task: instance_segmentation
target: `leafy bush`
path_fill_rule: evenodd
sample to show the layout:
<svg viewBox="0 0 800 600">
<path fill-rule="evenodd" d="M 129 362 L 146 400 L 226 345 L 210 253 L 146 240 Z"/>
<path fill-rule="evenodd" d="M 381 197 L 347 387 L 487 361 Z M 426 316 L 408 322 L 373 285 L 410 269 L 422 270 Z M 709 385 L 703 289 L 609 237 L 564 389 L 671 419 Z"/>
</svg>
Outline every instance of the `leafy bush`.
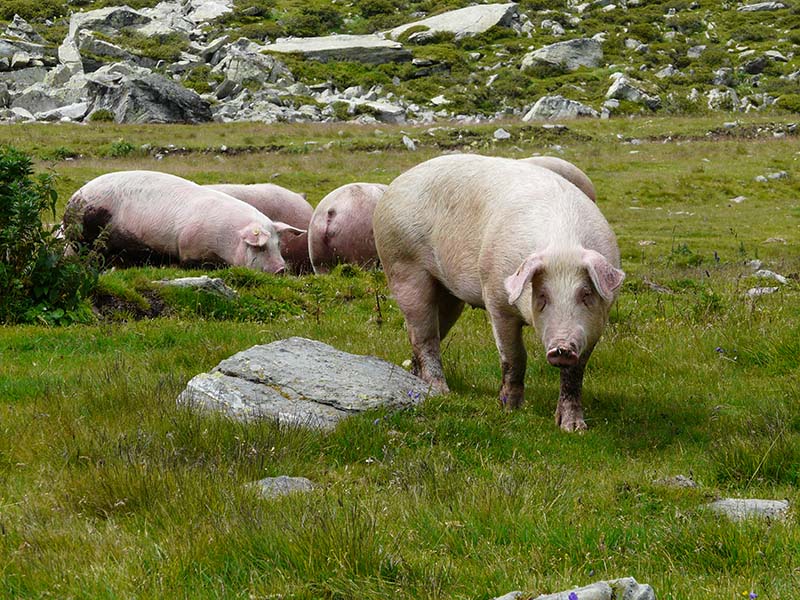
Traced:
<svg viewBox="0 0 800 600">
<path fill-rule="evenodd" d="M 29 0 L 0 0 L 0 19 L 9 21 L 12 20 L 15 14 L 27 20 L 51 18 L 62 16 L 66 14 L 66 3 L 62 0 L 38 0 L 34 3 Z"/>
<path fill-rule="evenodd" d="M 120 139 L 112 143 L 108 151 L 108 155 L 114 158 L 119 158 L 128 156 L 136 151 L 137 147 L 121 138 Z"/>
<path fill-rule="evenodd" d="M 89 122 L 113 122 L 115 119 L 113 112 L 107 109 L 98 109 L 91 113 L 89 117 Z"/>
<path fill-rule="evenodd" d="M 33 176 L 31 158 L 13 148 L 0 148 L 0 258 L 0 323 L 26 322 L 65 323 L 91 320 L 91 312 L 85 300 L 97 283 L 98 273 L 93 257 L 83 253 L 65 256 L 66 242 L 59 236 L 57 226 L 46 227 L 42 222 L 42 214 L 49 212 L 55 220 L 55 207 L 57 199 L 52 175 Z"/>
<path fill-rule="evenodd" d="M 778 99 L 777 104 L 779 107 L 794 113 L 800 113 L 800 94 L 789 94 L 782 96 Z"/>
</svg>

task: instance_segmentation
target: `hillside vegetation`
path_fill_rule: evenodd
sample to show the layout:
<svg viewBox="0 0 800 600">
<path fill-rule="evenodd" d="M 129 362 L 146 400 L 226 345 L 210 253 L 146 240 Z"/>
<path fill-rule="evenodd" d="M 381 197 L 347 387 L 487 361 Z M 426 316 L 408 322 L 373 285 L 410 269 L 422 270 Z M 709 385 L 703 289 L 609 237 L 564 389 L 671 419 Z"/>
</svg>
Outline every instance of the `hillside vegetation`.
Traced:
<svg viewBox="0 0 800 600">
<path fill-rule="evenodd" d="M 319 62 L 290 56 L 286 62 L 296 79 L 308 85 L 330 82 L 338 89 L 378 86 L 384 95 L 426 108 L 432 99 L 443 94 L 445 102 L 436 106 L 438 116 L 521 114 L 543 95 L 561 95 L 600 110 L 615 72 L 626 72 L 642 90 L 661 99 L 655 106 L 624 100 L 610 112 L 614 115 L 637 113 L 694 114 L 720 109 L 800 111 L 800 6 L 789 0 L 780 9 L 763 12 L 739 12 L 742 3 L 707 0 L 598 1 L 580 4 L 564 1 L 521 0 L 518 20 L 513 27 L 495 27 L 480 35 L 457 40 L 448 34 L 433 35 L 416 44 L 403 37 L 415 60 L 374 66 L 357 62 Z M 287 36 L 301 37 L 381 32 L 398 25 L 468 5 L 467 0 L 356 0 L 348 2 L 277 0 L 236 0 L 232 11 L 203 26 L 209 40 L 224 34 L 235 40 L 240 35 L 261 43 Z M 55 45 L 64 39 L 69 11 L 91 9 L 117 4 L 106 0 L 67 3 L 55 0 L 34 3 L 0 0 L 0 18 L 10 19 L 17 13 L 33 20 L 34 27 Z M 525 53 L 559 41 L 597 36 L 602 40 L 603 60 L 601 66 L 570 71 L 549 65 L 520 69 Z M 180 36 L 150 40 L 123 36 L 113 41 L 140 56 L 166 60 L 165 69 L 188 45 Z M 201 92 L 210 91 L 208 70 L 200 66 L 183 77 L 183 83 Z M 139 8 L 157 4 L 152 0 L 134 0 L 126 4 Z M 316 104 L 312 98 L 298 96 L 296 104 Z M 357 117 L 339 111 L 337 119 Z"/>
</svg>

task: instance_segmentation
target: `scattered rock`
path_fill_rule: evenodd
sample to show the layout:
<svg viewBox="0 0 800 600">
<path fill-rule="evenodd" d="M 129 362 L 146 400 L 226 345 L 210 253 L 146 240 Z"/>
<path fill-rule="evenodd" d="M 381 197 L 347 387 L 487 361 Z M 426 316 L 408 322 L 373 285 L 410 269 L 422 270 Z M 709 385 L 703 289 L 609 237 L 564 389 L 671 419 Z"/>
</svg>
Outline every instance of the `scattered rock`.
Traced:
<svg viewBox="0 0 800 600">
<path fill-rule="evenodd" d="M 732 199 L 729 201 L 735 204 L 739 204 L 743 202 L 747 199 L 745 196 L 738 196 Z"/>
<path fill-rule="evenodd" d="M 661 100 L 658 96 L 648 94 L 644 89 L 644 84 L 640 82 L 636 82 L 623 75 L 617 75 L 606 94 L 606 98 L 630 101 L 636 103 L 641 103 L 652 109 L 657 109 L 661 104 Z"/>
<path fill-rule="evenodd" d="M 749 289 L 745 294 L 748 298 L 753 299 L 766 295 L 772 294 L 779 290 L 779 287 L 755 287 Z"/>
<path fill-rule="evenodd" d="M 247 487 L 256 490 L 261 497 L 265 499 L 270 499 L 295 493 L 308 492 L 313 491 L 315 487 L 313 483 L 309 479 L 301 477 L 278 476 L 267 478 L 247 484 Z"/>
<path fill-rule="evenodd" d="M 152 283 L 163 286 L 196 289 L 194 290 L 215 294 L 232 300 L 238 296 L 237 292 L 225 284 L 221 278 L 212 278 L 206 275 L 196 277 L 188 277 L 173 279 L 165 279 L 153 281 Z"/>
<path fill-rule="evenodd" d="M 775 243 L 784 244 L 784 246 L 787 242 L 784 238 L 776 237 L 770 237 L 765 240 L 764 243 Z"/>
<path fill-rule="evenodd" d="M 500 129 L 495 130 L 493 134 L 494 139 L 499 140 L 504 140 L 512 138 L 511 133 L 502 128 L 498 128 Z"/>
<path fill-rule="evenodd" d="M 423 29 L 411 34 L 408 39 L 412 42 L 424 41 L 439 33 L 452 33 L 456 40 L 482 33 L 495 26 L 505 26 L 510 27 L 518 14 L 516 2 L 505 4 L 493 4 L 475 5 L 447 12 L 415 22 L 405 24 L 385 32 L 386 37 L 396 40 L 409 29 Z"/>
<path fill-rule="evenodd" d="M 757 518 L 773 520 L 782 520 L 787 517 L 789 506 L 789 502 L 784 500 L 743 499 L 730 498 L 718 500 L 707 505 L 707 508 L 718 514 L 724 515 L 733 521 L 741 521 L 753 518 Z"/>
<path fill-rule="evenodd" d="M 598 117 L 599 115 L 595 110 L 579 102 L 567 99 L 559 95 L 545 96 L 539 99 L 523 117 L 522 121 L 541 120 L 550 120 L 581 117 Z"/>
<path fill-rule="evenodd" d="M 406 135 L 404 135 L 402 139 L 403 143 L 408 150 L 411 151 L 416 151 L 416 145 L 414 141 Z"/>
<path fill-rule="evenodd" d="M 275 43 L 264 46 L 265 51 L 275 53 L 300 54 L 306 58 L 322 62 L 335 61 L 353 61 L 374 64 L 404 62 L 411 61 L 412 55 L 400 43 L 374 35 L 334 35 L 321 37 L 278 39 Z"/>
<path fill-rule="evenodd" d="M 788 279 L 781 275 L 770 270 L 765 269 L 761 269 L 756 271 L 754 275 L 758 277 L 775 280 L 782 284 L 788 283 Z"/>
<path fill-rule="evenodd" d="M 521 66 L 523 70 L 537 64 L 547 64 L 560 67 L 573 71 L 583 66 L 593 68 L 600 66 L 603 57 L 602 46 L 600 42 L 591 38 L 578 38 L 546 46 L 525 55 L 522 60 Z"/>
<path fill-rule="evenodd" d="M 737 11 L 742 12 L 748 12 L 771 11 L 787 8 L 787 6 L 781 2 L 768 1 L 770 2 L 764 2 L 752 4 L 744 5 L 737 8 Z"/>
<path fill-rule="evenodd" d="M 620 599 L 629 600 L 655 600 L 655 593 L 649 585 L 643 584 L 638 584 L 634 578 L 629 577 L 615 580 L 597 582 L 583 587 L 556 593 L 537 596 L 533 600 L 616 600 Z"/>
<path fill-rule="evenodd" d="M 685 488 L 696 488 L 700 486 L 691 478 L 680 474 L 675 476 L 658 479 L 651 482 L 655 485 L 659 485 L 668 487 Z"/>
<path fill-rule="evenodd" d="M 323 429 L 330 429 L 347 416 L 377 408 L 400 409 L 418 404 L 430 393 L 428 384 L 398 366 L 374 357 L 349 354 L 314 340 L 295 337 L 253 347 L 224 360 L 209 373 L 203 373 L 193 378 L 178 398 L 178 403 L 192 407 L 216 411 L 241 420 L 271 418 L 283 423 Z"/>
</svg>

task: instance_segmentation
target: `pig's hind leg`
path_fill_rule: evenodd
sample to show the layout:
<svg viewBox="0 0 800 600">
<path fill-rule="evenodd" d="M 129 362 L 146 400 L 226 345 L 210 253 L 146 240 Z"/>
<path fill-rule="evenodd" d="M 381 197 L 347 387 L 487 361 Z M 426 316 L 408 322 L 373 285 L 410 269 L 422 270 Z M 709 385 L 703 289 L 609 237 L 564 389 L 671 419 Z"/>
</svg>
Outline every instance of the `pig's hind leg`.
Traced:
<svg viewBox="0 0 800 600">
<path fill-rule="evenodd" d="M 440 284 L 426 271 L 413 263 L 395 263 L 387 273 L 390 289 L 400 309 L 404 315 L 413 353 L 414 373 L 431 385 L 432 389 L 441 394 L 448 393 L 449 389 L 446 383 L 441 362 L 439 324 L 439 309 L 438 300 L 440 292 Z"/>
</svg>

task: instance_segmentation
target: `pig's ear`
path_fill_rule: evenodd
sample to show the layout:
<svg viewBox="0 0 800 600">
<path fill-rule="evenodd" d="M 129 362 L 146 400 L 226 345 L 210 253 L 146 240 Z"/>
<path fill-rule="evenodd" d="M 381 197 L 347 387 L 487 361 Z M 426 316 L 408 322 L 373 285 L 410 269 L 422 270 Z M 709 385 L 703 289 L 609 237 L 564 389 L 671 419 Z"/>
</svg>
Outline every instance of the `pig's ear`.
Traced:
<svg viewBox="0 0 800 600">
<path fill-rule="evenodd" d="M 519 267 L 515 273 L 506 278 L 504 283 L 506 292 L 508 293 L 508 298 L 509 304 L 514 304 L 519 298 L 526 284 L 530 282 L 537 273 L 541 272 L 544 268 L 544 262 L 541 255 L 535 253 L 528 256 Z"/>
<path fill-rule="evenodd" d="M 286 234 L 293 235 L 299 235 L 306 232 L 306 230 L 300 229 L 279 221 L 275 221 L 273 222 L 276 232 L 281 236 Z"/>
<path fill-rule="evenodd" d="M 241 236 L 244 242 L 248 245 L 256 247 L 263 247 L 267 245 L 270 236 L 270 232 L 265 230 L 258 224 L 253 224 L 240 231 Z"/>
<path fill-rule="evenodd" d="M 625 273 L 621 270 L 616 268 L 601 254 L 593 250 L 585 249 L 583 252 L 582 259 L 594 286 L 603 299 L 610 303 L 613 299 L 616 291 L 622 283 L 625 277 Z"/>
</svg>

